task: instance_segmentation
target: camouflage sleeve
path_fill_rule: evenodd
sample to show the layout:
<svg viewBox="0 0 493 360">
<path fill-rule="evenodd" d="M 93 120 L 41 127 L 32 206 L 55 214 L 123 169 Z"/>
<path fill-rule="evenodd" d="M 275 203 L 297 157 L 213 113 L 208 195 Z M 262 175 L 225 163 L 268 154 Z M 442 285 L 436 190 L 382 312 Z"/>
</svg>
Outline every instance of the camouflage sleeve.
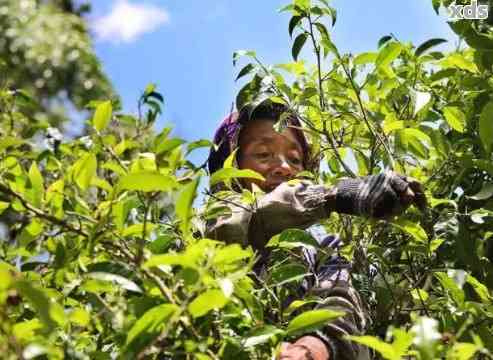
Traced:
<svg viewBox="0 0 493 360">
<path fill-rule="evenodd" d="M 318 307 L 344 312 L 346 315 L 330 323 L 321 330 L 315 334 L 326 343 L 330 353 L 330 359 L 349 360 L 369 360 L 370 356 L 368 348 L 343 338 L 347 335 L 363 335 L 368 323 L 368 314 L 357 291 L 352 286 L 348 269 L 340 269 L 322 279 L 317 285 L 312 287 L 310 292 L 313 294 L 323 298 L 323 303 Z"/>
<path fill-rule="evenodd" d="M 288 228 L 299 228 L 303 229 L 328 216 L 335 197 L 333 189 L 322 185 L 316 185 L 307 181 L 284 182 L 271 192 L 262 196 L 253 205 L 245 205 L 240 202 L 240 196 L 228 199 L 225 203 L 231 210 L 231 216 L 221 216 L 206 225 L 206 236 L 230 243 L 234 242 L 246 245 L 250 244 L 257 248 L 262 248 L 270 238 Z"/>
</svg>

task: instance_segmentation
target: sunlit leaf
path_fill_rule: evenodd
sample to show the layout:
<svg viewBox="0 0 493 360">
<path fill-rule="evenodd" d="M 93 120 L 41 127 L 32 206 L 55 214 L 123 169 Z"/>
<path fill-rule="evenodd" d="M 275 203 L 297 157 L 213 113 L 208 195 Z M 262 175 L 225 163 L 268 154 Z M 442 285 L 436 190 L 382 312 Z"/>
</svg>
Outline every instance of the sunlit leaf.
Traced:
<svg viewBox="0 0 493 360">
<path fill-rule="evenodd" d="M 282 330 L 277 328 L 273 326 L 267 326 L 257 329 L 253 332 L 247 335 L 246 339 L 244 340 L 243 345 L 246 348 L 253 347 L 258 345 L 263 344 L 269 341 L 274 337 L 280 335 L 284 333 Z"/>
<path fill-rule="evenodd" d="M 141 350 L 150 343 L 167 327 L 172 326 L 169 322 L 169 319 L 179 310 L 174 304 L 162 304 L 149 310 L 140 318 L 136 321 L 130 330 L 127 335 L 124 352 L 128 355 L 136 356 L 140 350 Z"/>
<path fill-rule="evenodd" d="M 375 61 L 376 66 L 381 67 L 385 67 L 389 65 L 398 57 L 402 50 L 402 46 L 400 43 L 394 42 L 389 42 L 380 50 L 377 57 Z"/>
<path fill-rule="evenodd" d="M 188 228 L 190 220 L 190 217 L 193 211 L 192 205 L 194 200 L 196 196 L 197 188 L 201 178 L 196 178 L 190 183 L 185 186 L 182 190 L 177 200 L 175 209 L 177 217 L 181 221 L 180 226 L 183 233 L 188 233 L 189 229 Z"/>
<path fill-rule="evenodd" d="M 418 243 L 422 243 L 426 242 L 428 237 L 425 231 L 419 224 L 403 219 L 399 219 L 398 221 L 392 222 L 392 225 L 402 230 L 413 237 Z"/>
<path fill-rule="evenodd" d="M 228 300 L 223 291 L 215 289 L 211 289 L 213 290 L 208 290 L 201 294 L 197 297 L 189 304 L 188 309 L 191 315 L 195 318 L 203 316 L 213 310 L 221 309 L 227 304 Z"/>
<path fill-rule="evenodd" d="M 235 178 L 246 178 L 255 179 L 263 181 L 264 180 L 263 176 L 252 170 L 248 169 L 224 168 L 217 171 L 211 176 L 210 181 L 210 187 L 221 182 L 229 181 Z"/>
<path fill-rule="evenodd" d="M 95 154 L 91 153 L 87 153 L 82 157 L 74 164 L 73 171 L 73 178 L 76 183 L 82 190 L 86 190 L 91 184 L 93 178 L 96 174 L 97 166 L 97 160 Z"/>
<path fill-rule="evenodd" d="M 316 330 L 321 328 L 325 325 L 334 320 L 344 315 L 344 312 L 331 310 L 327 309 L 321 309 L 319 310 L 313 310 L 304 312 L 296 317 L 290 321 L 286 330 L 287 334 L 293 336 L 298 335 Z"/>
<path fill-rule="evenodd" d="M 479 125 L 479 134 L 485 150 L 488 154 L 491 152 L 493 144 L 493 102 L 489 102 L 483 109 L 480 116 Z"/>
<path fill-rule="evenodd" d="M 159 143 L 156 147 L 156 154 L 160 154 L 168 152 L 173 150 L 186 142 L 182 139 L 174 138 L 170 139 L 167 139 Z"/>
<path fill-rule="evenodd" d="M 110 121 L 112 116 L 112 106 L 111 101 L 104 101 L 97 106 L 92 121 L 92 123 L 94 127 L 97 131 L 100 131 L 106 128 Z"/>
<path fill-rule="evenodd" d="M 464 113 L 457 107 L 446 107 L 443 109 L 443 113 L 445 117 L 445 119 L 452 129 L 453 129 L 461 133 L 463 133 L 465 128 L 466 121 L 466 117 Z"/>
<path fill-rule="evenodd" d="M 127 290 L 135 292 L 141 293 L 142 291 L 139 286 L 132 281 L 122 276 L 115 274 L 103 272 L 91 272 L 86 275 L 90 278 L 105 281 L 116 284 Z"/>
<path fill-rule="evenodd" d="M 378 352 L 384 359 L 391 360 L 399 360 L 401 359 L 400 355 L 394 350 L 391 344 L 386 343 L 378 338 L 373 336 L 366 335 L 364 336 L 348 336 L 347 338 L 352 341 L 366 346 Z"/>
<path fill-rule="evenodd" d="M 125 190 L 130 190 L 146 192 L 162 191 L 165 192 L 172 190 L 176 185 L 176 181 L 173 177 L 166 175 L 161 174 L 157 172 L 145 171 L 141 172 L 131 173 L 121 178 L 117 185 L 117 189 L 120 191 Z"/>
</svg>

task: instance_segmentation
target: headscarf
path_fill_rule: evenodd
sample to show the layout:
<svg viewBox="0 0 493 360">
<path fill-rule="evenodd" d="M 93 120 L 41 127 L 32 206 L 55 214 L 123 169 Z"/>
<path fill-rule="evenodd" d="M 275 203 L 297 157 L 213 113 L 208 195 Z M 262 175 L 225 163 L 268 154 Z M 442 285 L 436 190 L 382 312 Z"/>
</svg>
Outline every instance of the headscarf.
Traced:
<svg viewBox="0 0 493 360">
<path fill-rule="evenodd" d="M 289 126 L 291 126 L 302 148 L 305 170 L 314 171 L 318 168 L 318 161 L 315 161 L 312 155 L 311 149 L 304 133 L 301 129 L 301 123 L 299 119 L 282 104 L 264 103 L 254 108 L 247 106 L 243 108 L 240 112 L 234 112 L 230 114 L 221 122 L 216 131 L 212 142 L 216 145 L 217 149 L 211 148 L 208 160 L 208 167 L 210 175 L 223 167 L 225 161 L 228 157 L 239 145 L 239 140 L 241 131 L 249 120 L 263 118 L 271 119 L 278 121 L 281 115 L 285 113 L 288 115 L 284 118 Z M 235 167 L 239 167 L 235 158 L 233 163 Z"/>
</svg>

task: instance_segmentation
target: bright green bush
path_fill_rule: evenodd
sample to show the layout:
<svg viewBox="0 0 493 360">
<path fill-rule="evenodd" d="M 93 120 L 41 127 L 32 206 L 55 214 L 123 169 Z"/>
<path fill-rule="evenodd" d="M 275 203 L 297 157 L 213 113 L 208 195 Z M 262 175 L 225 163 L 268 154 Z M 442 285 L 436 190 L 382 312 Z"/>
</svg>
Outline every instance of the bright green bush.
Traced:
<svg viewBox="0 0 493 360">
<path fill-rule="evenodd" d="M 201 214 L 193 204 L 205 171 L 186 159 L 195 149 L 212 145 L 206 139 L 190 143 L 171 137 L 169 127 L 156 134 L 151 126 L 161 110 L 162 98 L 151 84 L 140 98 L 141 118 L 119 113 L 108 100 L 95 103 L 89 136 L 72 140 L 48 138 L 42 126 L 34 127 L 23 111 L 29 100 L 21 91 L 0 90 L 0 207 L 5 228 L 0 245 L 0 348 L 3 358 L 134 358 L 263 359 L 272 357 L 279 342 L 319 326 L 339 315 L 326 311 L 295 311 L 317 298 L 304 299 L 285 309 L 280 304 L 303 277 L 297 254 L 300 244 L 311 241 L 302 230 L 287 230 L 272 242 L 273 259 L 269 278 L 258 280 L 250 272 L 256 257 L 251 250 L 202 238 L 198 221 L 221 213 L 221 200 L 212 199 Z M 433 50 L 442 41 L 433 39 L 417 47 L 385 36 L 375 51 L 354 56 L 338 53 L 326 24 L 336 22 L 335 10 L 322 1 L 296 0 L 285 9 L 293 14 L 288 28 L 293 37 L 293 63 L 270 66 L 261 63 L 253 51 L 240 51 L 234 54 L 234 63 L 247 60 L 238 77 L 250 76 L 237 99 L 238 105 L 268 99 L 288 105 L 301 116 L 322 160 L 321 181 L 330 184 L 340 177 L 377 173 L 388 168 L 415 177 L 425 185 L 430 207 L 424 214 L 412 209 L 393 221 L 373 221 L 335 214 L 323 223 L 329 231 L 341 233 L 346 242 L 343 254 L 354 261 L 354 283 L 369 305 L 373 322 L 367 336 L 353 339 L 372 347 L 382 358 L 454 359 L 493 358 L 493 311 L 491 291 L 493 284 L 493 179 L 493 99 L 492 64 L 493 34 L 487 23 L 461 22 L 452 25 L 469 45 L 447 53 Z M 314 50 L 316 65 L 296 59 L 304 47 Z M 245 200 L 255 196 L 245 191 Z"/>
</svg>

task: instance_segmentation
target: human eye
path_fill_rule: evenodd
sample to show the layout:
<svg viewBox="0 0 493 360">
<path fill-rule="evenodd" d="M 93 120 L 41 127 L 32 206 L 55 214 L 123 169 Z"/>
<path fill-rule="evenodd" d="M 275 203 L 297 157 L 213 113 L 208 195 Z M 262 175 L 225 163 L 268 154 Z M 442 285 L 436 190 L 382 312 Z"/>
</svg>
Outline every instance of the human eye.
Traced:
<svg viewBox="0 0 493 360">
<path fill-rule="evenodd" d="M 300 155 L 296 153 L 292 154 L 290 154 L 288 158 L 290 162 L 294 165 L 301 165 L 302 163 L 302 159 Z"/>
<path fill-rule="evenodd" d="M 270 158 L 270 152 L 266 151 L 260 151 L 256 153 L 255 152 L 255 157 L 259 159 L 263 159 L 262 160 Z"/>
<path fill-rule="evenodd" d="M 302 160 L 298 157 L 291 157 L 290 160 L 291 163 L 295 165 L 300 165 L 302 164 Z"/>
</svg>

